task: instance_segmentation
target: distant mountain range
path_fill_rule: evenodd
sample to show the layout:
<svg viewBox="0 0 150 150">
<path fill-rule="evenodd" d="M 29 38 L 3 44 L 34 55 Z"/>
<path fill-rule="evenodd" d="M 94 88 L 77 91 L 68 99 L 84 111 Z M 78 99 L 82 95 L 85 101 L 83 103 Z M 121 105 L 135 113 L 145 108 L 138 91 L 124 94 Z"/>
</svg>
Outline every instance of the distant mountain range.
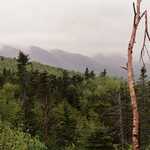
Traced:
<svg viewBox="0 0 150 150">
<path fill-rule="evenodd" d="M 31 46 L 28 50 L 29 51 L 24 51 L 30 56 L 31 60 L 39 62 L 45 64 L 49 65 L 66 69 L 70 70 L 81 71 L 79 72 L 84 72 L 86 67 L 90 68 L 89 69 L 89 70 L 93 70 L 97 73 L 99 73 L 103 71 L 105 69 L 107 69 L 108 73 L 115 76 L 121 76 L 125 77 L 126 75 L 126 71 L 121 68 L 120 66 L 125 64 L 127 59 L 117 54 L 115 54 L 107 56 L 103 56 L 102 54 L 98 54 L 92 57 L 85 56 L 80 54 L 72 53 L 67 52 L 62 50 L 56 49 L 55 49 L 48 51 L 39 47 L 35 46 Z M 19 50 L 16 48 L 7 45 L 0 47 L 0 56 L 11 57 L 11 58 L 16 57 L 17 57 Z M 136 66 L 136 75 L 139 70 L 138 66 Z"/>
</svg>

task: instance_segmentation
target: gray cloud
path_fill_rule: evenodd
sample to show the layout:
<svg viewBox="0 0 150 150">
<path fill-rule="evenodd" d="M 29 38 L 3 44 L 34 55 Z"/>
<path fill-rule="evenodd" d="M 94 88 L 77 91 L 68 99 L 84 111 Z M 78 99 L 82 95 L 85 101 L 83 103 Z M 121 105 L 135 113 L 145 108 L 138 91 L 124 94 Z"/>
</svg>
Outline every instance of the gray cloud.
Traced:
<svg viewBox="0 0 150 150">
<path fill-rule="evenodd" d="M 12 0 L 14 1 L 6 0 L 2 0 L 0 7 L 0 42 L 9 44 L 18 45 L 25 45 L 25 46 L 34 44 L 42 47 L 50 49 L 55 48 L 59 48 L 73 52 L 78 52 L 89 55 L 100 52 L 110 53 L 114 52 L 118 52 L 125 53 L 129 36 L 132 18 L 132 1 L 128 0 Z M 145 0 L 143 3 L 147 8 L 150 8 L 150 2 Z"/>
</svg>

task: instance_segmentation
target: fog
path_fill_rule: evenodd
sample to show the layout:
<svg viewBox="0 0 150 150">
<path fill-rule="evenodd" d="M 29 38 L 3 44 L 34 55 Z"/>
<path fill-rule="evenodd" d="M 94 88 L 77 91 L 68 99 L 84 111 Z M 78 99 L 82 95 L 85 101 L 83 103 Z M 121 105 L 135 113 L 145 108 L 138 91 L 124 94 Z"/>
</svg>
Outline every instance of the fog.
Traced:
<svg viewBox="0 0 150 150">
<path fill-rule="evenodd" d="M 87 55 L 93 55 L 97 53 L 102 53 L 106 54 L 115 53 L 120 53 L 125 54 L 126 50 L 132 23 L 133 12 L 132 7 L 132 1 L 130 0 L 75 0 L 11 0 L 2 0 L 0 6 L 0 44 L 9 44 L 14 46 L 18 46 L 27 47 L 31 45 L 36 45 L 48 49 L 52 49 L 57 48 L 65 50 L 71 52 L 79 53 Z M 143 0 L 143 8 L 150 8 L 150 1 L 146 0 Z M 142 31 L 139 35 L 139 42 L 141 37 Z"/>
</svg>

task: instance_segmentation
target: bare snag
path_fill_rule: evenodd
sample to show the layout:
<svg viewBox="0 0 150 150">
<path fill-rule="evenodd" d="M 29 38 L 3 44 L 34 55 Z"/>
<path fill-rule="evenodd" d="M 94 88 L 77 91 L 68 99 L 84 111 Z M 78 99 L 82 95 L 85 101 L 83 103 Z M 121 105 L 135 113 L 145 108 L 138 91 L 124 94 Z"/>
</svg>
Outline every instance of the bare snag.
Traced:
<svg viewBox="0 0 150 150">
<path fill-rule="evenodd" d="M 128 83 L 129 91 L 131 99 L 132 114 L 133 118 L 132 125 L 132 149 L 135 150 L 140 150 L 140 119 L 137 102 L 137 98 L 135 89 L 133 67 L 133 58 L 134 46 L 136 42 L 136 36 L 139 25 L 140 22 L 143 17 L 145 18 L 145 25 L 144 36 L 143 45 L 141 51 L 141 55 L 140 57 L 144 66 L 145 66 L 144 59 L 143 60 L 144 51 L 146 51 L 149 57 L 148 49 L 147 51 L 146 44 L 146 40 L 149 40 L 150 42 L 150 38 L 148 30 L 148 23 L 147 10 L 145 10 L 142 14 L 141 11 L 141 0 L 137 0 L 135 5 L 135 3 L 133 3 L 134 18 L 132 30 L 129 43 L 128 46 L 128 61 L 127 65 L 128 77 Z"/>
</svg>

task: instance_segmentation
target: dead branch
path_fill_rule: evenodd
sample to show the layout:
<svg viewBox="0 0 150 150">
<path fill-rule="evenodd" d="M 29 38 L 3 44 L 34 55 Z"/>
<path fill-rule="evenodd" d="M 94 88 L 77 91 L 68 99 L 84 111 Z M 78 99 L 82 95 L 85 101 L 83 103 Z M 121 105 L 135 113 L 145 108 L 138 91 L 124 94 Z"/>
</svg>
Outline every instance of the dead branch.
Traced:
<svg viewBox="0 0 150 150">
<path fill-rule="evenodd" d="M 133 1 L 133 8 L 135 17 L 137 13 L 136 11 L 135 4 L 135 3 Z"/>
<path fill-rule="evenodd" d="M 126 63 L 126 66 L 121 65 L 120 67 L 125 70 L 128 70 L 128 63 Z"/>
<path fill-rule="evenodd" d="M 149 58 L 150 60 L 150 55 L 148 50 L 145 44 L 145 48 L 147 55 Z"/>
<path fill-rule="evenodd" d="M 145 50 L 147 54 L 150 59 L 150 56 L 148 50 L 146 46 L 146 40 L 147 38 L 150 43 L 150 38 L 148 28 L 148 23 L 147 10 L 145 10 L 141 16 L 141 20 L 144 15 L 145 17 L 145 27 L 144 34 L 143 45 L 142 46 L 140 59 L 142 60 L 143 66 L 145 66 L 144 57 L 143 59 L 144 55 Z"/>
<path fill-rule="evenodd" d="M 120 66 L 122 69 L 127 70 L 128 70 L 126 66 Z"/>
</svg>

